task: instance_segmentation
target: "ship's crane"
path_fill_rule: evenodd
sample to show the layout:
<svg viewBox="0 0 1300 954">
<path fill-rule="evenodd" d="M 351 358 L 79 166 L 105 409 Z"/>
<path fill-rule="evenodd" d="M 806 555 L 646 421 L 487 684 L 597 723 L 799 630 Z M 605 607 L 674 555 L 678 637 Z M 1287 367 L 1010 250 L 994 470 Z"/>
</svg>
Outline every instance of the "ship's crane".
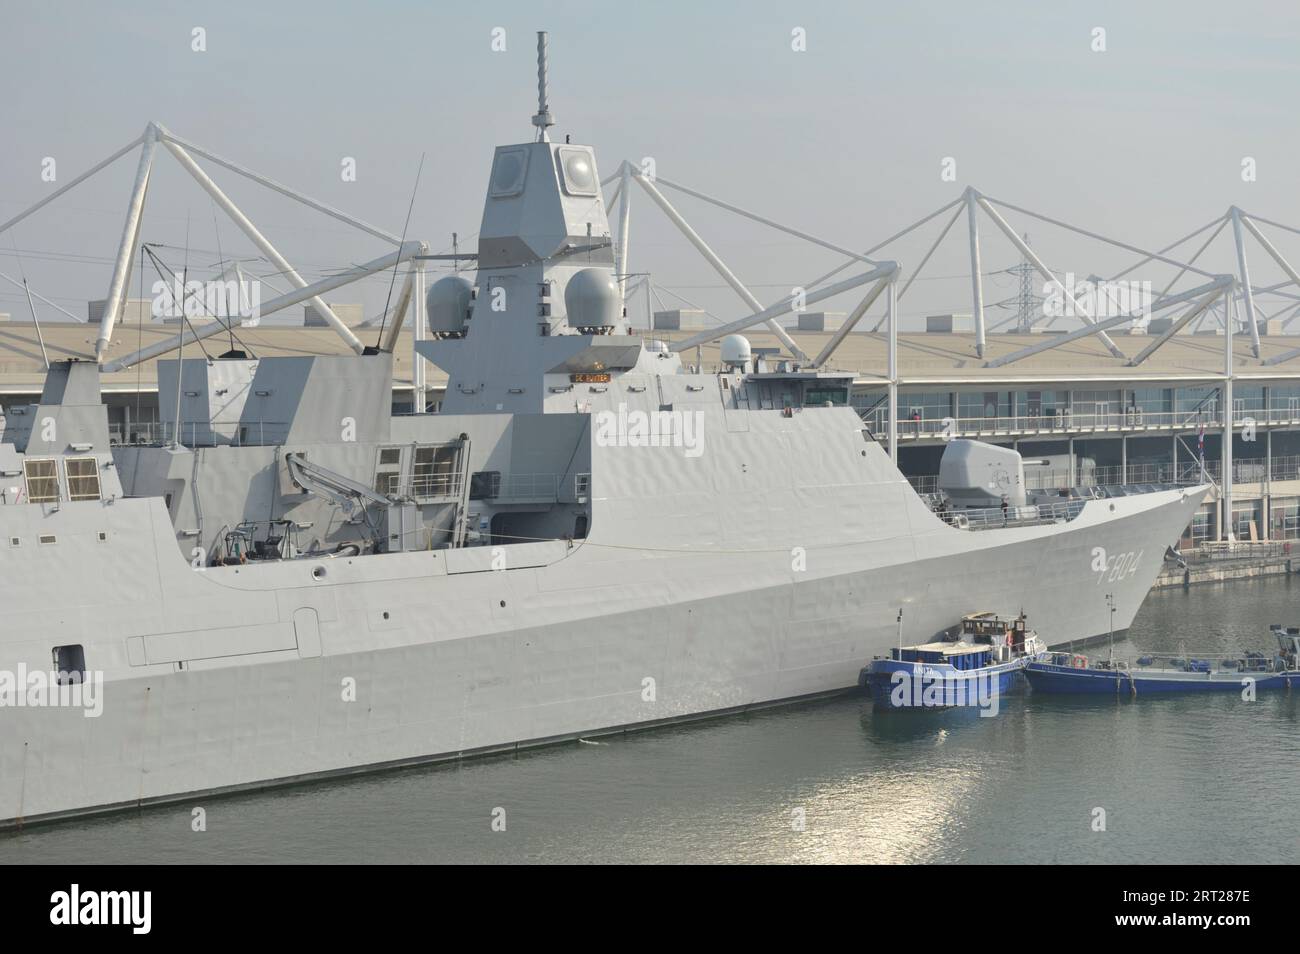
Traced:
<svg viewBox="0 0 1300 954">
<path fill-rule="evenodd" d="M 328 500 L 350 517 L 357 509 L 364 515 L 369 506 L 379 507 L 381 517 L 377 533 L 382 530 L 383 537 L 376 541 L 381 548 L 390 552 L 408 549 L 419 549 L 416 533 L 419 521 L 418 510 L 414 502 L 384 495 L 360 482 L 311 462 L 301 453 L 291 452 L 285 455 L 285 464 L 294 483 L 308 493 Z"/>
</svg>

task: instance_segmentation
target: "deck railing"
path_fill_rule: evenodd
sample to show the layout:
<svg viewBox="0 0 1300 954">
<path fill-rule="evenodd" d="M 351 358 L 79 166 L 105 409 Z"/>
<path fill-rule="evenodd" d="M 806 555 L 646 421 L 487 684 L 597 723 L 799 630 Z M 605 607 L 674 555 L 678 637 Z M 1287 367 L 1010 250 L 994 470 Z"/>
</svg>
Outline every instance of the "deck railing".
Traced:
<svg viewBox="0 0 1300 954">
<path fill-rule="evenodd" d="M 1033 491 L 1052 490 L 1070 487 L 1084 487 L 1147 484 L 1188 486 L 1221 481 L 1222 473 L 1221 461 L 1207 459 L 1203 465 L 1198 461 L 1133 463 L 1127 466 L 1113 465 L 1079 468 L 1082 472 L 1072 475 L 1068 469 L 1025 467 L 1026 489 Z M 1233 461 L 1233 478 L 1235 485 L 1300 480 L 1300 455 L 1271 458 L 1242 458 Z M 912 475 L 907 478 L 919 494 L 940 493 L 938 475 Z"/>
<path fill-rule="evenodd" d="M 898 426 L 899 440 L 953 437 L 1030 436 L 1104 431 L 1121 432 L 1177 431 L 1222 428 L 1222 418 L 1217 410 L 1181 411 L 1147 411 L 1139 407 L 1113 410 L 1062 409 L 1050 414 L 1020 414 L 1009 416 L 950 416 L 915 419 L 908 416 L 904 408 L 900 408 Z M 1234 426 L 1239 427 L 1250 421 L 1262 425 L 1300 425 L 1300 408 L 1289 407 L 1261 409 L 1239 408 L 1233 414 Z M 885 433 L 888 427 L 887 410 L 882 407 L 859 408 L 859 412 L 877 435 Z"/>
<path fill-rule="evenodd" d="M 283 442 L 288 434 L 289 423 L 264 421 L 214 426 L 206 422 L 182 422 L 178 430 L 174 422 L 132 422 L 128 425 L 110 421 L 109 428 L 110 442 L 119 445 L 160 446 L 171 444 L 178 434 L 179 443 L 187 447 L 234 446 L 264 446 Z"/>
<path fill-rule="evenodd" d="M 1005 510 L 999 507 L 935 512 L 946 522 L 959 529 L 974 531 L 1062 523 L 1074 519 L 1082 510 L 1087 501 L 1075 499 L 1034 506 L 1010 507 Z"/>
</svg>

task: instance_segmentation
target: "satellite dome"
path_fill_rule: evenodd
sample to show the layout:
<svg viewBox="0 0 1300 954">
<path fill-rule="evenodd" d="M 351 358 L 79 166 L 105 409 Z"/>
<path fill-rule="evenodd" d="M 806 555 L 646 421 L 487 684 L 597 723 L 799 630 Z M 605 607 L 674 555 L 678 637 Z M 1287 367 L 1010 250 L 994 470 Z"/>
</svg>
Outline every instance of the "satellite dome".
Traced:
<svg viewBox="0 0 1300 954">
<path fill-rule="evenodd" d="M 729 366 L 744 366 L 750 363 L 752 356 L 751 344 L 747 338 L 738 334 L 725 336 L 721 343 L 720 350 L 722 364 Z"/>
<path fill-rule="evenodd" d="M 429 331 L 435 335 L 464 335 L 473 297 L 473 286 L 470 281 L 458 275 L 448 275 L 431 284 L 426 295 L 426 308 Z"/>
<path fill-rule="evenodd" d="M 575 273 L 567 283 L 564 294 L 568 323 L 571 327 L 602 329 L 615 327 L 622 315 L 622 296 L 610 270 L 598 268 L 586 268 Z"/>
</svg>

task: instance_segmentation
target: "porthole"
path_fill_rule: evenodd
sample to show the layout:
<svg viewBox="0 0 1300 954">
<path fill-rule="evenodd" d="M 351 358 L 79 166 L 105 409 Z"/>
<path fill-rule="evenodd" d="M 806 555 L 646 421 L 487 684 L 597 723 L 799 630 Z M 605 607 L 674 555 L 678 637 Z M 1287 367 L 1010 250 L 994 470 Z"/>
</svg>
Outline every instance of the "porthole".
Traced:
<svg viewBox="0 0 1300 954">
<path fill-rule="evenodd" d="M 312 569 L 312 577 L 317 580 L 323 580 L 327 574 L 326 568 L 323 566 L 318 566 Z"/>
</svg>

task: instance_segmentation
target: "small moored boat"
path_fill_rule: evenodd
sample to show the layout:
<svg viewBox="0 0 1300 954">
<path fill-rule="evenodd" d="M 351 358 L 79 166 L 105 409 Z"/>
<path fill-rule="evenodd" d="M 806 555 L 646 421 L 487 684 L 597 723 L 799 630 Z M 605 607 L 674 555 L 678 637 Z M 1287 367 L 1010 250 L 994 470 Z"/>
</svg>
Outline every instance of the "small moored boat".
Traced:
<svg viewBox="0 0 1300 954">
<path fill-rule="evenodd" d="M 1090 661 L 1086 656 L 1068 652 L 1052 652 L 1027 664 L 1023 672 L 1034 692 L 1081 694 L 1123 694 L 1172 693 L 1277 689 L 1300 687 L 1300 628 L 1274 625 L 1271 629 L 1278 641 L 1278 652 L 1271 656 L 1254 651 L 1228 656 L 1141 656 L 1135 668 L 1125 661 L 1113 660 Z"/>
<path fill-rule="evenodd" d="M 1009 621 L 987 612 L 966 615 L 952 638 L 892 649 L 889 657 L 876 657 L 860 674 L 859 683 L 870 691 L 875 707 L 885 709 L 938 709 L 969 706 L 997 710 L 997 697 L 1019 685 L 1020 672 L 1028 661 L 1045 655 L 1045 644 L 1035 632 L 1027 628 L 1024 615 Z"/>
</svg>

